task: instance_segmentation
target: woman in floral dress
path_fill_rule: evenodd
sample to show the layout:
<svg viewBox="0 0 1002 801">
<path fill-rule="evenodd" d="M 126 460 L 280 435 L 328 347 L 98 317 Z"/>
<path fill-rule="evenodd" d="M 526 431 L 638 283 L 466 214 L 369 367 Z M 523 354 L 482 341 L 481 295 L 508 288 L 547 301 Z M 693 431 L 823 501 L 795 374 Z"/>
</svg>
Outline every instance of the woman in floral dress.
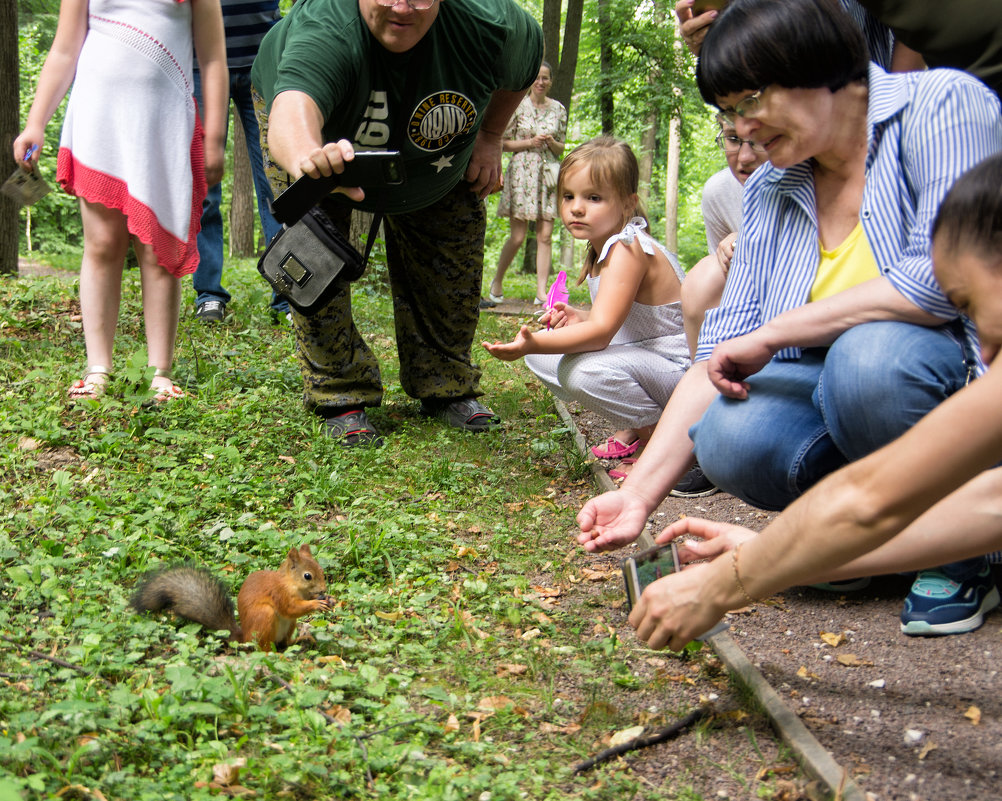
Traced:
<svg viewBox="0 0 1002 801">
<path fill-rule="evenodd" d="M 556 177 L 560 156 L 564 149 L 567 117 L 566 108 L 557 101 L 547 97 L 552 81 L 550 65 L 544 61 L 529 92 L 518 107 L 505 133 L 503 150 L 513 153 L 506 172 L 497 212 L 499 216 L 510 217 L 510 234 L 502 248 L 495 275 L 489 289 L 490 306 L 503 301 L 503 279 L 506 271 L 524 242 L 530 221 L 536 221 L 537 253 L 536 257 L 537 273 L 536 305 L 541 305 L 546 295 L 551 262 L 551 236 L 556 212 Z M 552 186 L 547 179 L 547 165 L 552 165 Z"/>
</svg>

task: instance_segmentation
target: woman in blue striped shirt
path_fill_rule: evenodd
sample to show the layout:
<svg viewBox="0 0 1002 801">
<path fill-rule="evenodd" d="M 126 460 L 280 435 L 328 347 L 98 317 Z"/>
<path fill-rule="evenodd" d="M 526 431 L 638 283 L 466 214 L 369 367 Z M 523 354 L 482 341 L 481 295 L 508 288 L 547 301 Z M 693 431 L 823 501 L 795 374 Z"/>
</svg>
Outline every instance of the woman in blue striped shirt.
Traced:
<svg viewBox="0 0 1002 801">
<path fill-rule="evenodd" d="M 740 239 L 720 306 L 706 314 L 694 365 L 674 393 L 653 439 L 619 492 L 594 498 L 579 513 L 580 539 L 589 551 L 618 547 L 636 538 L 648 516 L 693 461 L 693 447 L 704 472 L 716 485 L 758 507 L 780 510 L 827 474 L 893 440 L 965 383 L 978 358 L 932 273 L 929 229 L 939 203 L 958 176 L 1002 145 L 998 100 L 979 81 L 949 69 L 891 75 L 868 61 L 864 39 L 847 14 L 825 0 L 734 0 L 710 28 L 702 47 L 697 75 L 702 96 L 733 121 L 738 135 L 764 148 L 769 160 L 746 183 Z M 975 628 L 988 593 L 985 560 L 973 560 L 920 574 L 902 612 L 902 629 L 908 634 L 949 634 Z"/>
</svg>

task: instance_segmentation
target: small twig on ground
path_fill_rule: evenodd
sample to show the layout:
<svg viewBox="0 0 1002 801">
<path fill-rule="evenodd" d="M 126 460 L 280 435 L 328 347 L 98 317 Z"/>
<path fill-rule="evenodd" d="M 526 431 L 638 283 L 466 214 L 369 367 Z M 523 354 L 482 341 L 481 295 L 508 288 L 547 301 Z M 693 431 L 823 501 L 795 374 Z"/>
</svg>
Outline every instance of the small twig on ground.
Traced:
<svg viewBox="0 0 1002 801">
<path fill-rule="evenodd" d="M 595 756 L 575 766 L 574 773 L 580 773 L 590 769 L 598 764 L 630 751 L 648 747 L 672 739 L 699 721 L 709 717 L 712 713 L 708 707 L 701 706 L 690 713 L 680 720 L 651 735 L 644 737 L 639 737 L 626 743 L 604 750 Z"/>
<path fill-rule="evenodd" d="M 26 651 L 32 657 L 49 661 L 59 666 L 77 671 L 96 678 L 108 686 L 112 684 L 95 672 L 80 666 L 36 650 L 27 648 L 16 640 L 5 635 L 0 635 L 0 639 L 12 644 L 18 648 Z"/>
</svg>

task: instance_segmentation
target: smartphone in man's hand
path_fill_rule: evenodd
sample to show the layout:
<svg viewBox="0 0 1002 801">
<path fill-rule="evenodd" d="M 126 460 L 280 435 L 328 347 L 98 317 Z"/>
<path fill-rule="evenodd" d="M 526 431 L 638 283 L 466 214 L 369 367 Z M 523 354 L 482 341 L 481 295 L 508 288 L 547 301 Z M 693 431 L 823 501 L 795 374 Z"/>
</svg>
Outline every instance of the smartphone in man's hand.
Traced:
<svg viewBox="0 0 1002 801">
<path fill-rule="evenodd" d="M 289 224 L 296 222 L 311 208 L 337 187 L 360 187 L 391 186 L 403 184 L 406 178 L 402 156 L 399 151 L 374 151 L 356 150 L 352 161 L 344 161 L 344 170 L 326 177 L 314 178 L 304 175 L 272 201 L 272 213 L 279 222 Z"/>
<path fill-rule="evenodd" d="M 681 570 L 676 543 L 672 541 L 667 544 L 653 547 L 634 556 L 623 559 L 621 563 L 626 589 L 629 610 L 632 610 L 639 600 L 645 588 L 656 580 Z M 714 626 L 693 639 L 702 641 L 728 628 L 726 621 L 721 621 Z"/>
</svg>

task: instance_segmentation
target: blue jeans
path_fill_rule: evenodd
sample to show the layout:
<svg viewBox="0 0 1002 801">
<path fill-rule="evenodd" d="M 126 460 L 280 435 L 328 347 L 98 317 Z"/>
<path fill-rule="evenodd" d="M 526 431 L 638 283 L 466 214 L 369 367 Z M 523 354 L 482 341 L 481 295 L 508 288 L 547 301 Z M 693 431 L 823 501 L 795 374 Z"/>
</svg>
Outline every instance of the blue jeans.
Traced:
<svg viewBox="0 0 1002 801">
<path fill-rule="evenodd" d="M 828 348 L 808 349 L 795 361 L 774 360 L 750 379 L 748 399 L 743 401 L 717 397 L 690 432 L 698 462 L 708 478 L 720 488 L 759 508 L 779 511 L 829 473 L 868 454 L 897 438 L 937 405 L 966 384 L 965 349 L 953 326 L 927 327 L 897 322 L 872 322 L 847 330 Z M 960 581 L 980 570 L 981 558 L 947 566 L 944 572 Z M 886 481 L 901 480 L 888 475 Z"/>
<path fill-rule="evenodd" d="M 221 285 L 223 262 L 223 223 L 221 211 L 222 185 L 217 184 L 209 188 L 202 207 L 201 228 L 196 241 L 201 261 L 193 277 L 193 284 L 197 293 L 196 306 L 211 299 L 228 303 L 232 297 Z M 269 206 L 272 196 L 270 185 L 265 173 L 259 137 L 259 131 L 251 97 L 251 80 L 249 72 L 231 72 L 230 77 L 230 97 L 241 123 L 244 132 L 263 233 L 268 243 L 281 230 L 281 226 L 272 215 Z M 288 311 L 288 303 L 283 297 L 272 294 L 271 308 L 278 313 Z M 194 77 L 195 97 L 201 109 L 202 103 L 200 73 L 195 70 Z"/>
</svg>

